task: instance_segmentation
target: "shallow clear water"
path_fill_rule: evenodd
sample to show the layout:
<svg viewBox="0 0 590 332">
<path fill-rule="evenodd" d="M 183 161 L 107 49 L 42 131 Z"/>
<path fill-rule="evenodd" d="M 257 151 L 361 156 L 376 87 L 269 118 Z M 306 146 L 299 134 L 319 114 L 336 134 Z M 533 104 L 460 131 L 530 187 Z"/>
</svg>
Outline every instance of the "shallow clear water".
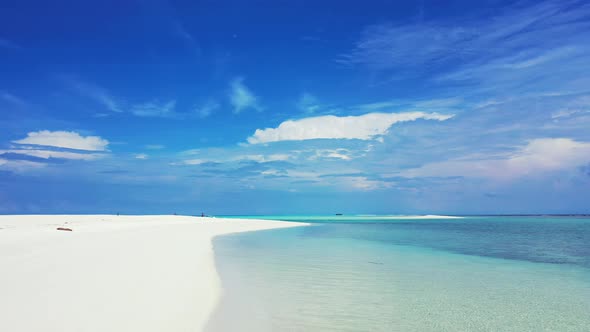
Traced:
<svg viewBox="0 0 590 332">
<path fill-rule="evenodd" d="M 459 219 L 420 219 L 371 216 L 353 217 L 273 217 L 277 219 L 314 222 L 313 226 L 231 235 L 217 238 L 214 243 L 217 261 L 226 295 L 209 325 L 209 330 L 304 331 L 589 331 L 590 322 L 590 219 L 545 217 L 474 217 Z"/>
</svg>

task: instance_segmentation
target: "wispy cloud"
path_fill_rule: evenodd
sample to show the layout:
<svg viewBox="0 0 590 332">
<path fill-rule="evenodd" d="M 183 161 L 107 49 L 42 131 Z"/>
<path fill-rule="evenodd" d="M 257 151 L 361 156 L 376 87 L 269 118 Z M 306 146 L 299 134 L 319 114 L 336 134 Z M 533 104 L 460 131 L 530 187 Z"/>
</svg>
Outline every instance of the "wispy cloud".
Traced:
<svg viewBox="0 0 590 332">
<path fill-rule="evenodd" d="M 0 48 L 11 49 L 19 49 L 20 47 L 19 45 L 7 39 L 0 38 Z"/>
<path fill-rule="evenodd" d="M 4 91 L 0 91 L 0 100 L 12 104 L 12 105 L 21 106 L 21 107 L 27 105 L 27 102 L 21 98 L 13 94 Z"/>
<path fill-rule="evenodd" d="M 0 169 L 3 171 L 9 171 L 17 173 L 24 173 L 29 171 L 41 169 L 47 166 L 46 163 L 27 160 L 16 160 L 4 159 L 0 156 Z"/>
<path fill-rule="evenodd" d="M 342 55 L 338 62 L 353 65 L 363 65 L 373 69 L 382 70 L 416 67 L 426 64 L 431 66 L 443 64 L 451 60 L 467 56 L 473 52 L 471 42 L 478 34 L 475 30 L 455 27 L 419 24 L 403 25 L 381 24 L 370 26 L 365 29 L 355 47 L 349 54 Z"/>
<path fill-rule="evenodd" d="M 118 113 L 124 111 L 122 106 L 120 102 L 114 97 L 111 94 L 108 90 L 92 83 L 70 78 L 66 78 L 66 81 L 80 94 L 93 100 L 99 104 L 105 107 L 109 111 Z"/>
<path fill-rule="evenodd" d="M 367 103 L 360 105 L 359 104 L 356 108 L 366 112 L 382 111 L 384 109 L 402 106 L 404 104 L 399 101 L 380 101 L 382 102 L 377 102 Z"/>
<path fill-rule="evenodd" d="M 258 97 L 244 84 L 244 78 L 239 77 L 232 80 L 230 84 L 230 89 L 229 96 L 230 102 L 233 107 L 233 112 L 237 114 L 243 111 L 248 109 L 261 110 L 261 108 L 258 101 Z"/>
<path fill-rule="evenodd" d="M 392 165 L 407 159 L 408 163 L 432 165 L 428 172 L 437 175 L 437 167 L 441 166 L 439 173 L 447 167 L 449 174 L 461 176 L 455 169 L 457 154 L 481 151 L 492 152 L 505 151 L 506 147 L 540 137 L 568 137 L 587 141 L 586 131 L 590 122 L 590 102 L 584 100 L 590 91 L 590 64 L 587 60 L 590 56 L 590 5 L 586 1 L 558 1 L 521 2 L 488 11 L 483 15 L 477 12 L 462 13 L 460 19 L 437 18 L 421 22 L 377 24 L 366 28 L 352 50 L 338 61 L 360 68 L 368 68 L 379 77 L 394 77 L 425 88 L 416 90 L 410 100 L 386 100 L 381 102 L 359 105 L 359 109 L 369 112 L 379 112 L 411 109 L 450 114 L 460 114 L 455 121 L 444 124 L 446 132 L 422 133 L 418 127 L 409 135 L 396 137 L 397 131 L 384 138 L 408 140 L 430 153 L 410 156 L 412 152 L 395 149 L 395 158 L 387 159 Z M 492 166 L 507 169 L 501 161 L 476 165 L 475 157 L 470 168 L 465 168 L 468 174 L 474 174 L 478 168 Z M 421 100 L 425 94 L 438 97 L 432 100 Z"/>
<path fill-rule="evenodd" d="M 502 59 L 498 65 L 498 68 L 513 69 L 523 69 L 537 66 L 566 57 L 576 54 L 579 50 L 570 46 L 566 46 L 556 49 L 552 49 L 541 54 L 535 53 L 537 54 L 528 54 L 532 52 L 521 52 L 515 56 L 508 58 Z"/>
<path fill-rule="evenodd" d="M 405 113 L 370 113 L 359 116 L 347 116 L 341 117 L 329 115 L 327 116 L 311 117 L 298 120 L 290 120 L 283 122 L 276 128 L 257 129 L 254 134 L 247 139 L 250 144 L 255 144 L 285 141 L 294 141 L 318 139 L 353 139 L 368 140 L 377 138 L 382 135 L 384 135 L 393 124 L 400 122 L 414 121 L 419 119 L 445 121 L 453 117 L 453 115 L 446 115 L 434 113 L 414 112 L 407 112 Z"/>
<path fill-rule="evenodd" d="M 179 114 L 175 112 L 176 103 L 175 99 L 167 102 L 154 101 L 133 105 L 129 111 L 134 115 L 140 117 L 149 117 L 172 118 L 179 117 Z"/>
<path fill-rule="evenodd" d="M 160 144 L 149 144 L 144 146 L 146 147 L 144 148 L 151 150 L 160 150 L 165 148 L 165 146 Z"/>
<path fill-rule="evenodd" d="M 349 109 L 353 110 L 357 110 L 365 112 L 390 112 L 394 110 L 405 109 L 413 109 L 434 112 L 441 112 L 450 113 L 459 111 L 462 108 L 466 106 L 463 99 L 456 97 L 450 98 L 419 99 L 397 100 L 389 100 L 378 102 L 374 102 L 357 105 Z"/>
<path fill-rule="evenodd" d="M 325 158 L 332 159 L 347 160 L 351 160 L 353 157 L 353 153 L 349 149 L 341 148 L 336 149 L 317 149 L 313 150 L 314 154 L 308 158 L 311 160 L 315 160 Z"/>
<path fill-rule="evenodd" d="M 351 52 L 342 56 L 339 61 L 353 65 L 364 65 L 374 69 L 383 70 L 394 69 L 429 70 L 435 68 L 444 69 L 443 66 L 454 65 L 458 62 L 462 64 L 481 64 L 493 59 L 521 54 L 519 60 L 512 63 L 512 68 L 524 68 L 560 58 L 573 50 L 559 47 L 580 43 L 589 39 L 584 31 L 588 31 L 590 27 L 587 23 L 590 16 L 590 5 L 580 1 L 545 1 L 532 5 L 513 5 L 484 18 L 464 18 L 462 24 L 450 23 L 442 21 L 431 21 L 408 24 L 380 24 L 367 27 Z M 539 50 L 549 50 L 549 52 L 539 55 Z"/>
<path fill-rule="evenodd" d="M 553 113 L 552 116 L 553 119 L 568 118 L 577 115 L 590 113 L 590 109 L 564 109 Z"/>
<path fill-rule="evenodd" d="M 216 111 L 220 108 L 220 104 L 215 101 L 211 100 L 203 104 L 195 107 L 193 111 L 193 112 L 197 117 L 202 119 L 206 118 L 210 116 Z"/>
<path fill-rule="evenodd" d="M 590 96 L 581 96 L 583 97 L 578 97 L 566 103 L 563 108 L 559 110 L 552 113 L 551 117 L 554 119 L 559 119 L 568 118 L 579 115 L 590 114 Z"/>
<path fill-rule="evenodd" d="M 185 118 L 190 116 L 190 114 L 181 113 L 176 111 L 176 100 L 161 101 L 157 100 L 153 100 L 145 102 L 133 103 L 124 102 L 121 98 L 116 97 L 107 89 L 96 84 L 67 76 L 61 78 L 70 86 L 81 95 L 88 98 L 101 105 L 107 110 L 114 113 L 127 113 L 138 117 L 155 118 Z M 98 112 L 94 117 L 108 117 L 110 113 L 104 113 Z"/>
<path fill-rule="evenodd" d="M 240 153 L 233 155 L 210 157 L 204 156 L 200 158 L 194 158 L 194 157 L 182 160 L 179 164 L 192 165 L 198 165 L 216 163 L 216 164 L 241 162 L 248 161 L 253 161 L 261 163 L 267 162 L 280 161 L 286 161 L 294 157 L 288 153 L 250 154 L 245 154 L 244 155 L 242 151 L 240 155 Z"/>
<path fill-rule="evenodd" d="M 195 118 L 204 119 L 210 116 L 221 107 L 220 104 L 212 100 L 198 106 L 187 112 L 180 112 L 176 111 L 176 101 L 174 100 L 165 102 L 153 101 L 145 103 L 133 105 L 129 111 L 134 115 L 140 117 L 145 117 L 179 119 L 188 119 Z"/>
<path fill-rule="evenodd" d="M 191 34 L 181 22 L 177 21 L 173 23 L 173 31 L 178 37 L 182 39 L 186 46 L 197 56 L 202 55 L 202 50 L 198 42 L 195 37 Z"/>
<path fill-rule="evenodd" d="M 6 154 L 11 154 L 25 156 L 30 156 L 35 157 L 41 159 L 57 159 L 80 160 L 94 160 L 105 157 L 105 153 L 87 153 L 67 151 L 63 151 L 43 149 L 8 149 L 6 150 L 0 150 L 0 158 L 6 158 Z"/>
<path fill-rule="evenodd" d="M 297 103 L 297 108 L 303 112 L 306 113 L 311 114 L 316 112 L 320 110 L 321 106 L 317 97 L 309 93 L 305 92 L 300 97 Z"/>
</svg>

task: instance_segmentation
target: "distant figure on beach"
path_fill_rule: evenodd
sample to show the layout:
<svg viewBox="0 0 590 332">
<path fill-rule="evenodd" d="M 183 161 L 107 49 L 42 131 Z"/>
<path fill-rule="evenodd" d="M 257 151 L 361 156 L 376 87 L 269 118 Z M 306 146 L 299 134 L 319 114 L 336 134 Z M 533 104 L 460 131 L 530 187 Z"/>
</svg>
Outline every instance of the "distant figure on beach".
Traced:
<svg viewBox="0 0 590 332">
<path fill-rule="evenodd" d="M 201 217 L 204 217 L 205 216 L 203 212 L 201 213 Z"/>
</svg>

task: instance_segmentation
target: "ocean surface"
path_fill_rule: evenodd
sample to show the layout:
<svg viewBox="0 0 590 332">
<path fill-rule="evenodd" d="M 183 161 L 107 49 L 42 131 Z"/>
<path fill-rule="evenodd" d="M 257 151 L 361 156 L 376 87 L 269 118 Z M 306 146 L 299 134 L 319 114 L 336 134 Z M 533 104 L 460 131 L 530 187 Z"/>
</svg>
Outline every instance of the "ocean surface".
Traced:
<svg viewBox="0 0 590 332">
<path fill-rule="evenodd" d="M 590 331 L 590 218 L 576 217 L 467 217 L 459 218 L 378 216 L 251 216 L 257 218 L 310 222 L 311 226 L 245 233 L 218 237 L 214 242 L 216 261 L 224 290 L 224 297 L 208 325 L 208 331 Z"/>
</svg>

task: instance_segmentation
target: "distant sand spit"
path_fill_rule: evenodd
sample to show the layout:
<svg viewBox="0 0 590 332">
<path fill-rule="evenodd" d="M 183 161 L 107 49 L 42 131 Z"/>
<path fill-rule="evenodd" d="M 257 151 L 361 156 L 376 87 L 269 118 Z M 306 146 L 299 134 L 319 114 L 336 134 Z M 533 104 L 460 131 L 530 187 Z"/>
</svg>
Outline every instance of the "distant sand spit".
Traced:
<svg viewBox="0 0 590 332">
<path fill-rule="evenodd" d="M 0 330 L 13 332 L 24 331 L 201 331 L 221 297 L 220 279 L 215 268 L 212 240 L 215 236 L 231 233 L 298 226 L 306 224 L 271 221 L 173 216 L 56 215 L 8 215 L 0 217 Z"/>
</svg>

